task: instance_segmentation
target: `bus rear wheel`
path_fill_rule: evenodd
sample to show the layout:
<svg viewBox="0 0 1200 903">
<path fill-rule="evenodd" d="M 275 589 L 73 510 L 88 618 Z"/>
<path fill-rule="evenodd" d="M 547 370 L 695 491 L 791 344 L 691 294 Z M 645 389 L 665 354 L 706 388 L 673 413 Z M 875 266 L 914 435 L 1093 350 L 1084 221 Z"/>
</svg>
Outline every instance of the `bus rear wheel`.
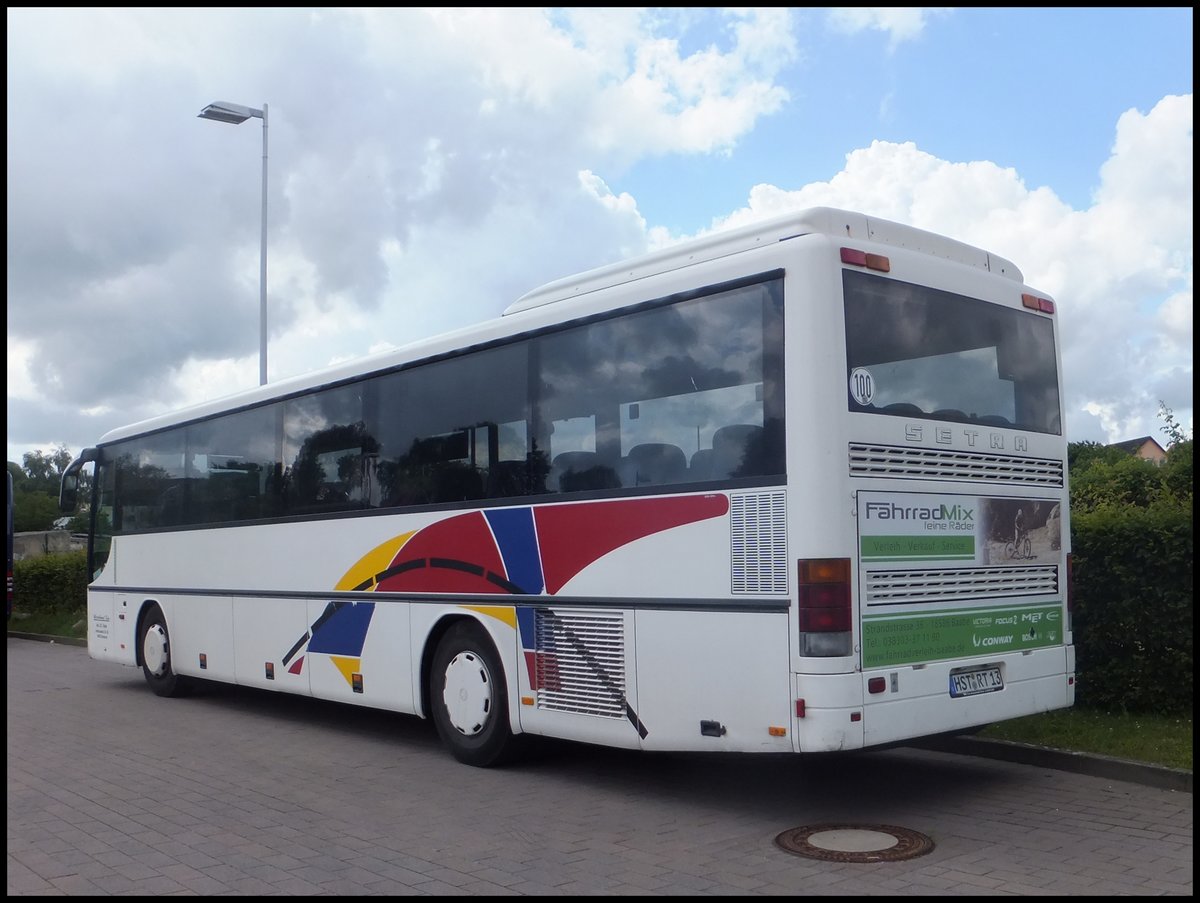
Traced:
<svg viewBox="0 0 1200 903">
<path fill-rule="evenodd" d="M 139 634 L 139 653 L 145 678 L 152 691 L 157 695 L 165 697 L 173 697 L 183 695 L 188 688 L 187 679 L 175 674 L 172 664 L 170 640 L 165 618 L 160 608 L 156 605 L 145 615 Z"/>
<path fill-rule="evenodd" d="M 433 659 L 430 681 L 430 700 L 433 720 L 440 738 L 457 760 L 465 764 L 482 767 L 500 764 L 511 752 L 515 741 L 510 726 L 504 670 L 494 646 L 483 628 L 474 622 L 464 621 L 452 626 L 439 643 Z"/>
</svg>

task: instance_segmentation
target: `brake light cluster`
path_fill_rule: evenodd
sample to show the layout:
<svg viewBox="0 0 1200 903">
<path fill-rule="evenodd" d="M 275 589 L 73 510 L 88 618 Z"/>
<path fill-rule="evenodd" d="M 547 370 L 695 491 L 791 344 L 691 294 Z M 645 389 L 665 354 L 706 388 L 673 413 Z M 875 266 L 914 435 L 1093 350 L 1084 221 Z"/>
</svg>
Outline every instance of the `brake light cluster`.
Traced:
<svg viewBox="0 0 1200 903">
<path fill-rule="evenodd" d="M 798 566 L 799 655 L 819 657 L 849 655 L 852 651 L 851 578 L 851 562 L 849 558 L 837 559 L 800 559 Z"/>
</svg>

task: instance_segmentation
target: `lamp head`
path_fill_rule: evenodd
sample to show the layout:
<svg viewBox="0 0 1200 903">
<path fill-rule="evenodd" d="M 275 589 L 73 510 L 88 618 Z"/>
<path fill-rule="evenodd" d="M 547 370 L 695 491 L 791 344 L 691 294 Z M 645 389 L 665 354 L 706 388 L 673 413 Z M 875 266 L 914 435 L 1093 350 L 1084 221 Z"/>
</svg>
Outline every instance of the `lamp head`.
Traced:
<svg viewBox="0 0 1200 903">
<path fill-rule="evenodd" d="M 233 124 L 239 124 L 252 117 L 263 118 L 263 110 L 252 108 L 242 105 L 225 102 L 215 102 L 208 105 L 198 114 L 198 118 L 203 118 Z"/>
</svg>

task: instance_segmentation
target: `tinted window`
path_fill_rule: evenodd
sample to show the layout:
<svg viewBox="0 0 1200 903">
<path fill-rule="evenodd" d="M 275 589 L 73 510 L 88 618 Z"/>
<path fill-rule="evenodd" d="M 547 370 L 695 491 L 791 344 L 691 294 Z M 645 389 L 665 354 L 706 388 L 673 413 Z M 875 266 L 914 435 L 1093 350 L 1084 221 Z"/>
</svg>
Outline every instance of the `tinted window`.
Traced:
<svg viewBox="0 0 1200 903">
<path fill-rule="evenodd" d="M 485 349 L 442 361 L 433 362 L 373 380 L 369 388 L 372 431 L 380 440 L 380 455 L 376 470 L 380 506 L 454 503 L 490 497 L 520 496 L 529 493 L 528 396 L 529 371 L 527 342 L 518 342 L 501 347 Z"/>
<path fill-rule="evenodd" d="M 391 507 L 461 504 L 550 493 L 626 489 L 777 476 L 783 474 L 782 280 L 772 279 L 675 303 L 661 304 L 356 381 L 108 446 L 102 466 L 112 481 L 114 531 L 123 532 Z"/>
<path fill-rule="evenodd" d="M 362 383 L 326 389 L 312 395 L 287 400 L 283 405 L 282 418 L 283 447 L 282 456 L 284 464 L 282 487 L 284 510 L 291 515 L 345 510 L 372 506 L 367 460 L 379 451 L 379 443 L 364 423 L 363 388 Z"/>
<path fill-rule="evenodd" d="M 572 328 L 538 339 L 537 448 L 547 450 L 551 467 L 545 488 L 553 492 L 666 485 L 741 477 L 759 477 L 783 473 L 782 412 L 782 282 L 777 279 Z"/>
<path fill-rule="evenodd" d="M 844 273 L 848 396 L 849 410 L 982 425 L 1005 426 L 1052 434 L 1062 433 L 1053 320 L 1046 316 L 847 269 Z"/>
</svg>

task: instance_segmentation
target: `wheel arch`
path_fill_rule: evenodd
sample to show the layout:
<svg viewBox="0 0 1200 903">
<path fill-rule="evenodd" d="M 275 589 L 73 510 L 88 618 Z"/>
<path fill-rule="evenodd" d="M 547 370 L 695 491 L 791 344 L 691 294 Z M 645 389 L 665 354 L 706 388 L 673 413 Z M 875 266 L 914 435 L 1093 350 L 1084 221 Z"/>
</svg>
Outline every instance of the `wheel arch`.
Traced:
<svg viewBox="0 0 1200 903">
<path fill-rule="evenodd" d="M 490 619 L 473 611 L 461 609 L 447 612 L 437 619 L 426 635 L 421 651 L 419 667 L 418 704 L 418 715 L 428 720 L 431 716 L 431 674 L 434 655 L 443 637 L 456 625 L 465 622 L 472 622 L 481 629 L 491 642 L 503 670 L 505 685 L 508 691 L 510 728 L 514 734 L 520 733 L 519 704 L 519 683 L 517 669 L 518 664 L 514 659 L 507 644 L 501 642 L 497 635 L 500 631 Z"/>
<path fill-rule="evenodd" d="M 142 643 L 142 626 L 155 608 L 161 613 L 169 634 L 170 628 L 166 611 L 160 602 L 155 599 L 144 599 L 140 604 L 134 626 L 133 641 L 135 652 L 135 665 L 142 668 L 145 664 Z"/>
</svg>

